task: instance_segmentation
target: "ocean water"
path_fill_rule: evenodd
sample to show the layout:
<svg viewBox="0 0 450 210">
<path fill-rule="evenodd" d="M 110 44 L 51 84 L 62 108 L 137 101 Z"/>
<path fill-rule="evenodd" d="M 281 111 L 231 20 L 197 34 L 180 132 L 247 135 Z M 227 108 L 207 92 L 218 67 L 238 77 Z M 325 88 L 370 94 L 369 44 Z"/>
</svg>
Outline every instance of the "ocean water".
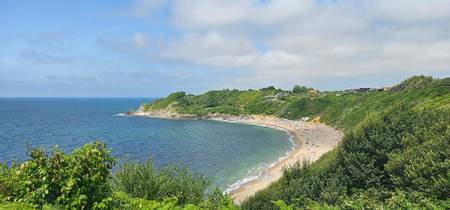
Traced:
<svg viewBox="0 0 450 210">
<path fill-rule="evenodd" d="M 250 125 L 203 120 L 183 120 L 179 121 L 138 117 L 131 117 L 120 114 L 138 108 L 142 102 L 148 102 L 155 99 L 149 98 L 0 98 L 0 162 L 22 161 L 26 159 L 26 145 L 37 147 L 51 148 L 55 144 L 67 152 L 86 143 L 99 139 L 105 142 L 112 151 L 112 155 L 120 160 L 126 159 L 142 162 L 151 157 L 156 166 L 160 167 L 169 163 L 182 164 L 209 177 L 218 186 L 224 189 L 229 188 L 233 184 L 257 175 L 260 169 L 277 160 L 293 147 L 290 137 L 286 132 L 265 127 Z"/>
</svg>

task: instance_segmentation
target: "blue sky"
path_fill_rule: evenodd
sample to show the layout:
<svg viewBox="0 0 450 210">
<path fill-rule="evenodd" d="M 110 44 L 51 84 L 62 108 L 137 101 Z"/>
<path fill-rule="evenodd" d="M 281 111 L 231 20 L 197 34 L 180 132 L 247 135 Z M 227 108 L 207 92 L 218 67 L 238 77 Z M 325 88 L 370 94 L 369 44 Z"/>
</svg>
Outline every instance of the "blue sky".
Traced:
<svg viewBox="0 0 450 210">
<path fill-rule="evenodd" d="M 450 0 L 379 0 L 375 1 L 363 0 L 266 0 L 262 1 L 252 0 L 229 1 L 215 0 L 190 0 L 74 1 L 43 0 L 39 1 L 1 0 L 0 5 L 0 97 L 61 97 L 111 97 L 162 96 L 177 90 L 200 93 L 210 89 L 235 88 L 259 88 L 271 85 L 287 89 L 296 84 L 311 86 L 321 89 L 341 89 L 355 87 L 367 87 L 388 86 L 416 73 L 442 77 L 450 77 Z"/>
</svg>

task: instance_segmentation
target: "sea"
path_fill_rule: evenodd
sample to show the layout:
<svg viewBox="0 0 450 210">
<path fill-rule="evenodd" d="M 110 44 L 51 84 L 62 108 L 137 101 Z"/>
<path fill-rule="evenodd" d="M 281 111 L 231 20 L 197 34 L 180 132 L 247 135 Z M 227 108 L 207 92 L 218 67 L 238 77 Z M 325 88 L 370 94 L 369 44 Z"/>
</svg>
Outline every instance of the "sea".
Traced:
<svg viewBox="0 0 450 210">
<path fill-rule="evenodd" d="M 56 146 L 68 153 L 74 149 L 84 144 L 98 140 L 104 141 L 110 150 L 113 157 L 117 159 L 119 164 L 122 160 L 142 162 L 151 159 L 156 167 L 162 167 L 168 164 L 179 164 L 208 177 L 214 185 L 226 191 L 230 191 L 245 182 L 256 178 L 260 175 L 262 170 L 286 155 L 293 147 L 292 139 L 285 131 L 253 125 L 205 120 L 170 120 L 131 116 L 125 116 L 126 111 L 137 110 L 140 104 L 152 101 L 156 98 L 0 98 L 0 162 L 7 164 L 27 160 L 27 147 L 40 147 L 50 151 L 52 147 Z"/>
</svg>

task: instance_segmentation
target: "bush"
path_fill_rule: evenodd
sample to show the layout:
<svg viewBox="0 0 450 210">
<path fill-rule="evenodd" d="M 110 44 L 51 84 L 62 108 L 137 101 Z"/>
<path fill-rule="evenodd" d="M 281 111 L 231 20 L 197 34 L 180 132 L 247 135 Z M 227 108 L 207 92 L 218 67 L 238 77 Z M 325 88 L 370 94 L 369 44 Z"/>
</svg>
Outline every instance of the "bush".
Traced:
<svg viewBox="0 0 450 210">
<path fill-rule="evenodd" d="M 124 210 L 149 209 L 163 209 L 167 210 L 170 209 L 172 210 L 185 209 L 177 205 L 177 201 L 176 197 L 163 199 L 160 201 L 152 200 L 148 200 L 140 198 L 135 198 L 131 197 L 125 193 L 123 192 L 117 192 L 114 196 L 114 208 Z"/>
<path fill-rule="evenodd" d="M 308 88 L 304 86 L 300 86 L 297 85 L 293 88 L 292 92 L 296 94 L 304 94 L 308 93 Z"/>
<path fill-rule="evenodd" d="M 143 164 L 138 163 L 126 162 L 119 167 L 115 175 L 111 177 L 111 169 L 114 162 L 104 143 L 96 142 L 74 150 L 71 154 L 66 154 L 60 150 L 55 148 L 49 154 L 42 149 L 29 149 L 30 159 L 21 164 L 15 164 L 10 167 L 0 164 L 0 209 L 52 209 L 183 209 L 214 209 L 232 210 L 237 209 L 230 198 L 217 189 L 207 194 L 209 181 L 200 174 L 194 173 L 185 168 L 174 166 L 168 166 L 156 171 L 150 160 Z"/>
<path fill-rule="evenodd" d="M 389 161 L 385 164 L 385 168 L 389 175 L 391 180 L 396 187 L 404 190 L 421 192 L 437 199 L 446 199 L 450 193 L 450 150 L 448 147 L 450 144 L 450 112 L 442 110 L 433 111 L 429 110 L 423 111 L 414 113 L 403 120 L 411 124 L 410 131 L 400 139 L 402 146 L 402 150 L 395 151 L 389 154 Z M 399 128 L 405 129 L 406 125 Z"/>
<path fill-rule="evenodd" d="M 49 155 L 43 149 L 33 149 L 29 150 L 30 159 L 19 165 L 13 165 L 11 168 L 3 167 L 0 173 L 2 190 L 1 193 L 5 200 L 23 203 L 27 203 L 41 207 L 47 204 L 60 206 L 66 208 L 89 209 L 97 209 L 106 208 L 111 201 L 111 190 L 108 181 L 110 177 L 110 171 L 114 162 L 104 143 L 100 142 L 85 145 L 79 149 L 74 150 L 72 154 L 66 154 L 60 150 L 55 148 Z"/>
<path fill-rule="evenodd" d="M 114 187 L 117 191 L 123 191 L 131 196 L 151 200 L 158 200 L 170 197 L 177 197 L 177 203 L 181 205 L 188 204 L 186 203 L 199 204 L 205 198 L 207 189 L 209 185 L 209 181 L 201 175 L 190 171 L 186 168 L 175 166 L 167 166 L 157 171 L 153 166 L 152 162 L 149 160 L 143 164 L 128 162 L 124 162 L 118 169 L 112 182 Z"/>
<path fill-rule="evenodd" d="M 407 79 L 403 81 L 399 84 L 393 87 L 392 90 L 393 91 L 401 91 L 406 89 L 410 89 L 419 88 L 424 86 L 434 81 L 432 77 L 420 75 L 421 76 L 414 76 Z"/>
<path fill-rule="evenodd" d="M 271 208 L 272 201 L 282 200 L 285 204 L 278 202 L 283 208 L 292 206 L 310 209 L 318 208 L 359 209 L 419 209 L 448 209 L 450 189 L 450 151 L 448 147 L 450 143 L 450 109 L 419 109 L 406 104 L 395 106 L 380 114 L 372 113 L 355 128 L 346 133 L 334 156 L 329 156 L 329 160 L 321 160 L 310 165 L 306 164 L 299 164 L 285 170 L 282 179 L 277 183 L 279 187 L 266 189 L 257 193 L 255 196 L 244 202 L 243 209 L 259 209 L 263 207 Z"/>
<path fill-rule="evenodd" d="M 210 210 L 237 210 L 238 208 L 233 204 L 229 198 L 225 196 L 220 192 L 220 196 L 213 196 L 219 200 L 212 201 L 208 199 L 204 201 L 198 205 L 190 204 L 183 205 L 179 205 L 177 197 L 166 198 L 159 200 L 148 200 L 140 198 L 131 197 L 127 194 L 123 192 L 116 192 L 114 196 L 114 208 L 122 210 L 134 210 L 138 209 L 151 210 Z"/>
</svg>

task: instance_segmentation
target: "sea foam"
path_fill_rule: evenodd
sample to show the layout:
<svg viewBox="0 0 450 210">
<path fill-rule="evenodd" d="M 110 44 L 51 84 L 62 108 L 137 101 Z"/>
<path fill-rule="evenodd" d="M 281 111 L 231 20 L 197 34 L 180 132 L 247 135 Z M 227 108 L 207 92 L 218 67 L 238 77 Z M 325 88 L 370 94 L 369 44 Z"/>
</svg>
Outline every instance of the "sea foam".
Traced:
<svg viewBox="0 0 450 210">
<path fill-rule="evenodd" d="M 289 136 L 289 141 L 294 145 L 291 149 L 286 152 L 284 156 L 280 156 L 277 161 L 269 163 L 261 164 L 261 166 L 256 168 L 251 169 L 247 172 L 247 176 L 243 177 L 245 178 L 240 179 L 232 184 L 228 185 L 226 189 L 224 190 L 224 194 L 227 194 L 235 190 L 240 188 L 243 185 L 250 182 L 254 181 L 263 177 L 266 170 L 273 167 L 278 163 L 288 158 L 293 151 L 295 150 L 296 144 L 294 140 L 294 137 L 289 131 L 285 130 L 286 132 Z M 272 127 L 270 126 L 263 126 L 266 127 Z M 281 129 L 279 130 L 283 130 L 285 129 Z"/>
</svg>

